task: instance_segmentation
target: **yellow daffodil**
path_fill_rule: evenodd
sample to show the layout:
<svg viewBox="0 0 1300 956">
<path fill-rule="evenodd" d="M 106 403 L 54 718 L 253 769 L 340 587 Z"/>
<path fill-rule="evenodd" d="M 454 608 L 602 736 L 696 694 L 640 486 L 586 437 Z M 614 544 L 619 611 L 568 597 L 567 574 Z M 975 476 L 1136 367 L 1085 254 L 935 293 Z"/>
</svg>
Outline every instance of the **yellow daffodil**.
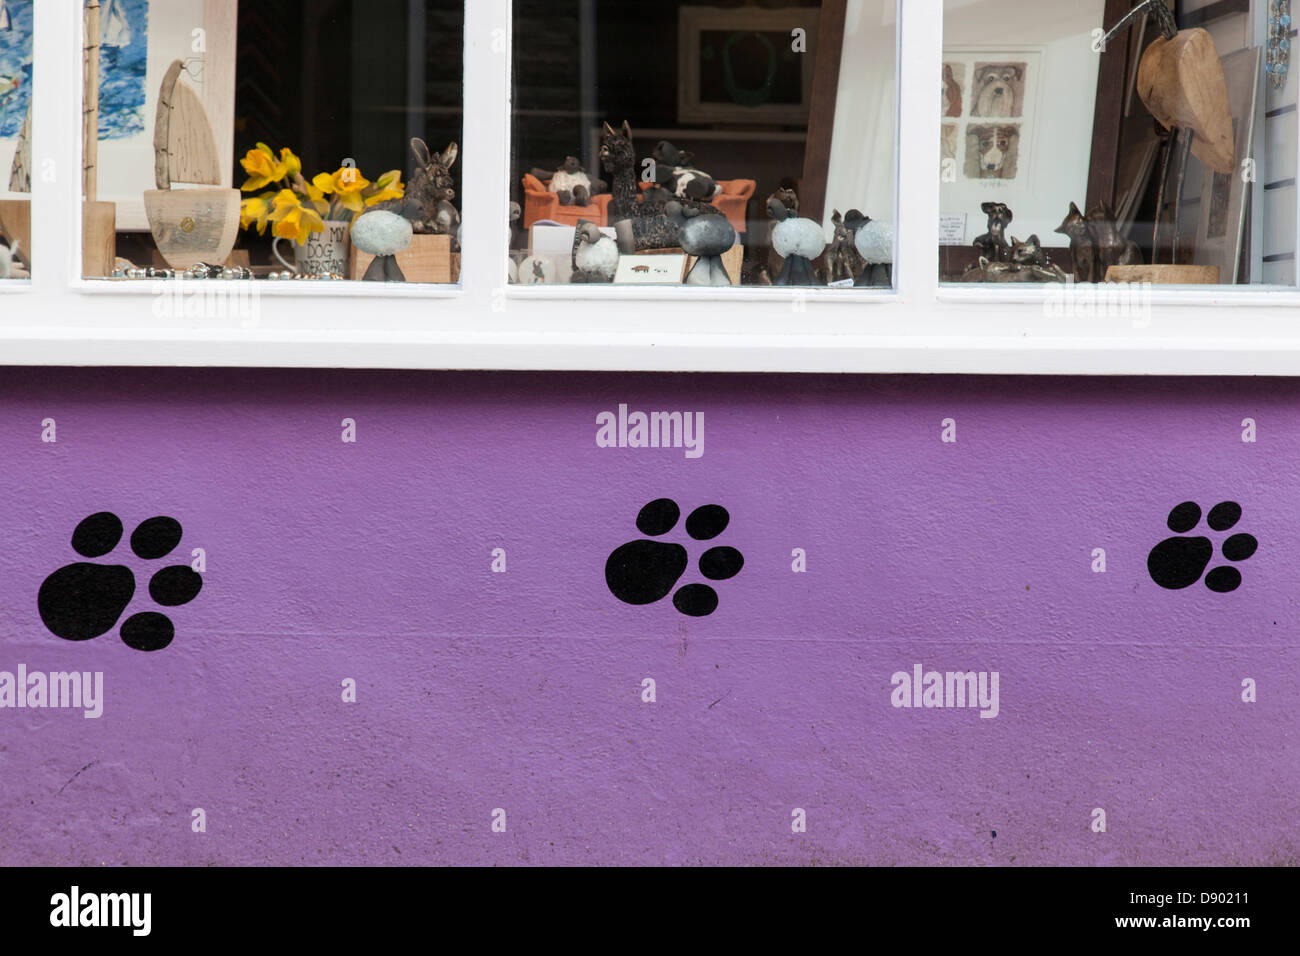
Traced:
<svg viewBox="0 0 1300 956">
<path fill-rule="evenodd" d="M 313 189 L 325 195 L 333 195 L 343 207 L 355 213 L 364 210 L 365 206 L 363 191 L 371 185 L 356 167 L 341 167 L 333 174 L 321 173 L 313 179 L 309 193 L 314 196 Z"/>
<path fill-rule="evenodd" d="M 281 149 L 281 167 L 285 170 L 282 175 L 293 176 L 301 173 L 302 167 L 301 160 L 288 148 L 286 147 Z"/>
<path fill-rule="evenodd" d="M 246 229 L 255 222 L 260 235 L 264 234 L 271 211 L 271 205 L 266 195 L 244 199 L 241 204 L 241 228 Z"/>
<path fill-rule="evenodd" d="M 405 185 L 401 182 L 401 172 L 397 170 L 392 170 L 378 177 L 375 183 L 376 191 L 365 198 L 365 205 L 369 207 L 381 202 L 403 198 Z"/>
<path fill-rule="evenodd" d="M 327 197 L 332 185 L 332 181 L 326 174 L 320 174 L 311 181 L 306 183 L 306 188 L 308 201 L 323 215 L 327 213 L 331 204 Z M 330 188 L 322 188 L 326 186 Z"/>
<path fill-rule="evenodd" d="M 273 202 L 273 208 L 267 219 L 275 224 L 272 230 L 274 236 L 284 238 L 294 239 L 299 245 L 304 245 L 311 233 L 323 231 L 324 223 L 317 211 L 309 206 L 304 206 L 298 194 L 287 188 L 277 194 Z"/>
<path fill-rule="evenodd" d="M 366 179 L 354 164 L 342 166 L 333 173 L 320 173 L 308 181 L 302 174 L 302 160 L 287 147 L 281 148 L 278 156 L 266 143 L 259 143 L 239 161 L 250 178 L 240 187 L 247 193 L 270 187 L 269 191 L 245 199 L 241 204 L 241 227 L 247 229 L 256 224 L 259 234 L 265 234 L 268 223 L 273 223 L 272 234 L 304 244 L 311 233 L 324 230 L 324 219 L 353 219 L 368 208 L 385 202 L 404 198 L 405 190 L 400 170 L 390 170 L 373 182 Z"/>
<path fill-rule="evenodd" d="M 258 143 L 256 148 L 249 150 L 244 158 L 239 161 L 250 177 L 240 188 L 244 191 L 255 191 L 283 178 L 287 174 L 285 165 L 276 161 L 270 147 L 263 143 Z"/>
</svg>

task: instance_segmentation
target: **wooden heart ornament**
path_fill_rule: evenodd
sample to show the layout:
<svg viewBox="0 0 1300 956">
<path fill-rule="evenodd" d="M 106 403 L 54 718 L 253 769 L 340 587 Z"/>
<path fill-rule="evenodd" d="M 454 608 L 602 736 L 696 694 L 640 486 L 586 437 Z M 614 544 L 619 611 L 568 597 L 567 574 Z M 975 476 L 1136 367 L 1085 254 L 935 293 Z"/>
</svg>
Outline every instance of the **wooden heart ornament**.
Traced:
<svg viewBox="0 0 1300 956">
<path fill-rule="evenodd" d="M 1191 150 L 1208 168 L 1223 174 L 1232 174 L 1236 166 L 1232 117 L 1224 71 L 1214 43 L 1209 33 L 1202 28 L 1179 31 L 1171 40 L 1160 36 L 1147 48 L 1140 61 L 1137 82 L 1139 96 L 1153 116 L 1166 128 L 1186 128 L 1194 133 Z"/>
</svg>

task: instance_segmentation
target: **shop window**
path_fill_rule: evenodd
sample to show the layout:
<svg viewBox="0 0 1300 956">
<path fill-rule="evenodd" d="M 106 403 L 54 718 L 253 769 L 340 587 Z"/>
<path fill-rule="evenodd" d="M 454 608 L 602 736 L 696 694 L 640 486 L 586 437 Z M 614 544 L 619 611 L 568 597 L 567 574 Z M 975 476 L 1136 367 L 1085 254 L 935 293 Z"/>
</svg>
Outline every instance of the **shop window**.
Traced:
<svg viewBox="0 0 1300 956">
<path fill-rule="evenodd" d="M 464 0 L 85 0 L 85 182 L 83 275 L 92 279 L 211 278 L 319 283 L 369 279 L 446 285 L 459 282 Z"/>
<path fill-rule="evenodd" d="M 1283 0 L 1244 0 L 1230 3 L 1163 0 L 945 0 L 941 86 L 940 281 L 985 283 L 1124 282 L 1160 286 L 1295 286 L 1297 83 L 1290 67 L 1290 3 Z"/>
<path fill-rule="evenodd" d="M 891 288 L 894 253 L 897 16 L 895 0 L 792 0 L 782 5 L 662 3 L 649 6 L 604 0 L 520 0 L 513 5 L 512 225 L 508 267 L 510 281 L 527 287 L 570 284 L 669 287 Z"/>
<path fill-rule="evenodd" d="M 0 0 L 0 281 L 30 278 L 31 241 L 32 108 L 34 0 Z"/>
</svg>

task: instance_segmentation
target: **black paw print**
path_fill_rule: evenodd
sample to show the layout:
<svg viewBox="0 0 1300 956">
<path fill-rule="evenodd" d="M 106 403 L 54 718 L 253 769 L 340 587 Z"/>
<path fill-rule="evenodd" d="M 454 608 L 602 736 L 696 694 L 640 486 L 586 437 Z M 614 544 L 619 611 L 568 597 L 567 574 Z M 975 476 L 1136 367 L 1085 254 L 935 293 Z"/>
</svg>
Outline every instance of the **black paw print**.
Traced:
<svg viewBox="0 0 1300 956">
<path fill-rule="evenodd" d="M 66 640 L 81 641 L 96 638 L 111 630 L 130 603 L 135 593 L 135 578 L 129 567 L 79 562 L 58 569 L 46 578 L 39 589 L 38 608 L 42 621 L 53 634 Z M 91 515 L 79 523 L 72 536 L 72 548 L 83 557 L 98 558 L 113 552 L 122 538 L 122 521 L 109 511 Z M 149 593 L 155 604 L 171 607 L 187 604 L 199 594 L 203 578 L 186 564 L 161 568 L 150 578 Z M 182 539 L 182 526 L 173 518 L 160 516 L 147 519 L 131 533 L 130 548 L 140 559 L 157 560 L 171 553 Z M 161 650 L 175 637 L 173 623 L 162 613 L 147 611 L 134 614 L 123 623 L 119 635 L 128 646 L 141 651 Z"/>
<path fill-rule="evenodd" d="M 1153 548 L 1148 557 L 1148 569 L 1153 580 L 1162 587 L 1173 590 L 1186 588 L 1200 580 L 1214 555 L 1214 543 L 1205 536 L 1182 537 L 1199 525 L 1202 513 L 1198 503 L 1189 501 L 1178 505 L 1170 512 L 1167 524 L 1178 536 L 1165 539 Z M 1235 527 L 1242 515 L 1242 507 L 1234 502 L 1222 502 L 1210 510 L 1207 519 L 1208 528 L 1216 532 L 1225 532 Z M 1235 562 L 1245 561 L 1254 554 L 1259 544 L 1251 534 L 1237 533 L 1226 539 L 1220 548 L 1225 559 Z M 1225 565 L 1215 568 L 1205 575 L 1205 585 L 1215 593 L 1230 593 L 1240 586 L 1242 578 L 1237 568 Z"/>
<path fill-rule="evenodd" d="M 620 601 L 635 605 L 647 605 L 660 601 L 670 593 L 688 568 L 687 549 L 679 544 L 637 539 L 618 548 L 607 559 L 605 572 L 608 588 Z M 642 508 L 636 520 L 637 528 L 649 537 L 659 537 L 675 529 L 681 513 L 677 504 L 669 499 L 657 499 Z M 740 572 L 744 563 L 743 555 L 734 548 L 724 546 L 709 548 L 699 559 L 698 566 L 704 577 L 713 581 L 729 580 Z M 713 540 L 729 525 L 729 513 L 721 505 L 703 505 L 686 518 L 685 528 L 691 538 L 701 541 Z M 708 616 L 717 608 L 719 600 L 716 590 L 707 585 L 696 582 L 680 588 L 673 596 L 673 604 L 683 614 L 698 617 Z"/>
</svg>

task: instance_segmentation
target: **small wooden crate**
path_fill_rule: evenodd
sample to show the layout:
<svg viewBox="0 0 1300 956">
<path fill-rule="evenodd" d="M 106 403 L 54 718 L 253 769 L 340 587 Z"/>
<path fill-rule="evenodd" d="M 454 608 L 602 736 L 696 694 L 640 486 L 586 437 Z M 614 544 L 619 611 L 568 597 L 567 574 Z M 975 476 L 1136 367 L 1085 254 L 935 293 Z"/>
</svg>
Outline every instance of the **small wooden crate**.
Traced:
<svg viewBox="0 0 1300 956">
<path fill-rule="evenodd" d="M 411 245 L 396 255 L 397 264 L 408 282 L 451 284 L 458 281 L 458 269 L 453 261 L 452 240 L 449 235 L 417 235 L 412 238 Z M 353 244 L 350 254 L 350 279 L 361 280 L 374 257 L 358 249 Z"/>
<path fill-rule="evenodd" d="M 87 277 L 106 277 L 112 273 L 116 256 L 116 205 L 111 202 L 95 202 L 83 201 L 82 209 L 83 227 L 82 239 L 83 261 L 83 275 Z M 18 259 L 30 267 L 31 243 L 31 200 L 0 200 L 0 227 L 9 238 L 19 242 Z"/>
<path fill-rule="evenodd" d="M 1155 285 L 1183 285 L 1220 284 L 1220 272 L 1217 266 L 1159 264 L 1155 265 L 1123 266 L 1110 266 L 1104 280 L 1110 283 L 1149 283 Z"/>
</svg>

